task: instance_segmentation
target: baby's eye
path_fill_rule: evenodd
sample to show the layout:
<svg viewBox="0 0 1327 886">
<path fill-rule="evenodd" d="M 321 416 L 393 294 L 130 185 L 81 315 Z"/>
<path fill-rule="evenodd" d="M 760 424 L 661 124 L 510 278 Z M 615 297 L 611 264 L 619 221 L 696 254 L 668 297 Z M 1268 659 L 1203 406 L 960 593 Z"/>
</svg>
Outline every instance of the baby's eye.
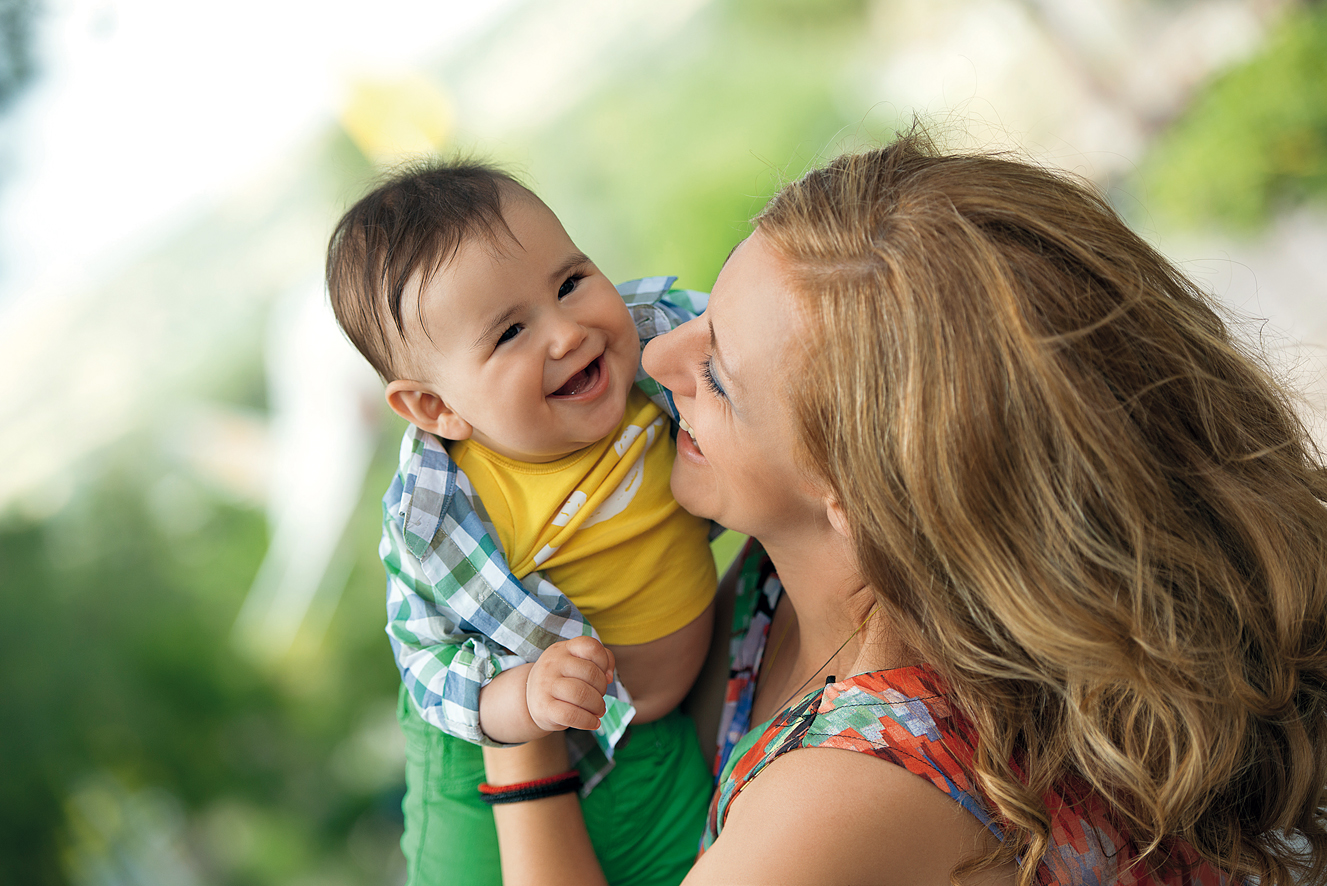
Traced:
<svg viewBox="0 0 1327 886">
<path fill-rule="evenodd" d="M 514 338 L 519 332 L 521 328 L 521 324 L 514 324 L 507 328 L 500 336 L 497 343 L 499 345 Z"/>
<path fill-rule="evenodd" d="M 580 280 L 583 279 L 583 275 L 576 274 L 569 277 L 561 284 L 557 297 L 561 299 L 575 290 Z"/>
</svg>

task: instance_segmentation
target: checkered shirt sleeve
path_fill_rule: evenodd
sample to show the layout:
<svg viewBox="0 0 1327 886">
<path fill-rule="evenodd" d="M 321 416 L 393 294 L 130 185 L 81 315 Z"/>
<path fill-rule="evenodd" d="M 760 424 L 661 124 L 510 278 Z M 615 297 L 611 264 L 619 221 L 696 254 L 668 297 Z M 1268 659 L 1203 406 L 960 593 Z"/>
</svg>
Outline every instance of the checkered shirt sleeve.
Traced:
<svg viewBox="0 0 1327 886">
<path fill-rule="evenodd" d="M 596 633 L 568 598 L 536 572 L 519 582 L 511 573 L 486 514 L 463 472 L 458 469 L 437 438 L 410 425 L 403 436 L 399 470 L 384 498 L 383 536 L 378 550 L 387 574 L 387 632 L 405 687 L 425 722 L 474 744 L 497 745 L 479 729 L 479 691 L 503 669 L 534 660 L 547 647 L 558 641 Z M 705 293 L 669 289 L 675 277 L 655 277 L 619 286 L 644 342 L 690 319 L 705 303 Z M 624 688 L 615 682 L 605 699 L 608 709 L 594 740 L 608 760 L 635 711 Z M 646 375 L 647 393 L 675 417 L 670 394 Z"/>
</svg>

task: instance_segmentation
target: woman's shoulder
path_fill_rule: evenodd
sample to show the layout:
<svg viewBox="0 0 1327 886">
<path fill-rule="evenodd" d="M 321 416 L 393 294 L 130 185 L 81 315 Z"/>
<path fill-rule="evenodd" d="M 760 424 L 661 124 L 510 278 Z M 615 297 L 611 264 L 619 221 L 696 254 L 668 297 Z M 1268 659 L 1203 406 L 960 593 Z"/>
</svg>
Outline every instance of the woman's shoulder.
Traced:
<svg viewBox="0 0 1327 886">
<path fill-rule="evenodd" d="M 964 809 L 996 839 L 1001 839 L 1001 827 L 991 805 L 970 777 L 977 741 L 975 726 L 950 702 L 943 679 L 926 665 L 864 674 L 826 687 L 800 746 L 855 751 L 860 756 L 879 758 L 924 779 Z M 1037 882 L 1063 884 L 1130 882 L 1142 886 L 1163 886 L 1181 882 L 1195 886 L 1233 882 L 1212 867 L 1200 861 L 1189 845 L 1175 842 L 1168 853 L 1171 864 L 1163 870 L 1134 864 L 1138 851 L 1127 826 L 1114 815 L 1108 802 L 1080 781 L 1070 780 L 1042 796 L 1051 822 L 1051 845 L 1039 868 Z"/>
<path fill-rule="evenodd" d="M 970 778 L 977 740 L 975 728 L 951 703 L 943 681 L 930 667 L 922 666 L 864 674 L 826 686 L 800 747 L 841 749 L 884 760 L 925 780 L 965 810 L 996 839 L 1002 838 L 999 822 L 983 792 Z M 1200 861 L 1189 845 L 1175 842 L 1168 851 L 1170 865 L 1163 869 L 1134 864 L 1138 849 L 1126 827 L 1104 799 L 1079 780 L 1070 780 L 1042 796 L 1051 821 L 1052 843 L 1038 870 L 1038 883 L 1074 884 L 1104 882 L 1129 882 L 1142 886 L 1161 886 L 1181 882 L 1195 886 L 1232 882 L 1213 867 Z"/>
<path fill-rule="evenodd" d="M 745 749 L 724 773 L 712 822 L 716 834 L 733 799 L 777 760 L 794 750 L 820 748 L 851 751 L 891 763 L 926 779 L 955 799 L 995 833 L 990 817 L 976 799 L 976 790 L 967 777 L 974 739 L 968 720 L 955 715 L 938 674 L 924 664 L 855 675 L 838 682 L 831 678 L 824 687 L 778 714 L 753 742 L 743 742 Z"/>
<path fill-rule="evenodd" d="M 753 747 L 735 761 L 714 812 L 723 805 L 722 839 L 703 858 L 696 871 L 721 883 L 726 875 L 749 879 L 767 870 L 785 882 L 894 882 L 947 884 L 954 865 L 995 848 L 996 838 L 983 822 L 956 809 L 953 802 L 910 768 L 873 749 L 892 742 L 875 722 L 903 723 L 908 734 L 935 732 L 936 717 L 946 720 L 948 709 L 928 668 L 907 668 L 835 682 L 774 719 Z M 1013 883 L 1013 869 L 989 871 L 973 883 Z"/>
<path fill-rule="evenodd" d="M 976 732 L 968 720 L 954 710 L 942 679 L 930 666 L 923 664 L 865 673 L 827 684 L 817 701 L 814 716 L 808 719 L 800 746 L 849 750 L 884 760 L 926 780 L 967 811 L 997 838 L 1000 834 L 999 825 L 988 810 L 977 785 L 969 777 L 976 744 Z"/>
<path fill-rule="evenodd" d="M 971 817 L 955 813 L 954 805 L 930 786 L 900 768 L 859 754 L 833 749 L 811 748 L 779 758 L 734 807 L 722 840 L 701 858 L 697 868 L 697 884 L 742 882 L 906 884 L 910 886 L 947 886 L 955 866 L 990 851 L 993 838 Z M 991 886 L 1015 883 L 1015 871 L 1009 867 L 970 881 Z"/>
<path fill-rule="evenodd" d="M 970 776 L 977 739 L 973 725 L 951 702 L 942 679 L 929 666 L 921 665 L 868 673 L 833 682 L 776 717 L 748 750 L 733 762 L 711 809 L 709 840 L 722 828 L 727 851 L 749 831 L 757 840 L 760 824 L 777 825 L 769 816 L 801 818 L 803 830 L 827 838 L 826 821 L 837 821 L 842 840 L 871 839 L 915 865 L 945 857 L 951 867 L 984 846 L 991 850 L 1003 835 L 992 807 Z M 1150 886 L 1182 882 L 1197 885 L 1230 882 L 1181 845 L 1174 847 L 1172 871 L 1154 871 L 1131 865 L 1138 851 L 1103 799 L 1081 785 L 1064 785 L 1044 797 L 1052 823 L 1052 844 L 1037 873 L 1037 882 L 1067 884 L 1124 881 Z M 876 809 L 861 828 L 854 815 Z M 837 804 L 838 813 L 827 818 L 826 805 Z M 871 852 L 857 848 L 847 854 L 855 858 Z M 1001 882 L 998 870 L 990 882 Z M 953 847 L 966 846 L 966 856 Z"/>
</svg>

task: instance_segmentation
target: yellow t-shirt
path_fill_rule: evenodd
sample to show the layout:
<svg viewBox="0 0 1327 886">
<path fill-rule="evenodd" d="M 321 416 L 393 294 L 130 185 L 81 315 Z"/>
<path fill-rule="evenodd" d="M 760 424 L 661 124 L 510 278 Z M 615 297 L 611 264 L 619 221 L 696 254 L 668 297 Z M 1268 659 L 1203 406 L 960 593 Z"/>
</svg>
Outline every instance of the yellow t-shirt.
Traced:
<svg viewBox="0 0 1327 886">
<path fill-rule="evenodd" d="M 513 573 L 520 578 L 539 568 L 581 610 L 606 644 L 629 645 L 649 642 L 679 630 L 703 612 L 713 598 L 718 580 L 708 542 L 708 522 L 687 513 L 673 499 L 669 485 L 675 450 L 666 415 L 636 387 L 632 387 L 622 422 L 613 433 L 591 446 L 549 463 L 533 464 L 508 459 L 471 440 L 448 443 L 449 454 L 470 479 L 495 528 Z"/>
</svg>

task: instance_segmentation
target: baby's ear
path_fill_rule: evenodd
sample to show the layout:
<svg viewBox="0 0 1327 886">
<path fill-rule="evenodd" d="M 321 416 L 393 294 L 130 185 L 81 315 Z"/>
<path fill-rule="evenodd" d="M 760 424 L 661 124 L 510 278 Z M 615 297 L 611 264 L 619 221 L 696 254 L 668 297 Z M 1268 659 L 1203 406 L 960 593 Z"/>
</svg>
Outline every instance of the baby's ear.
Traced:
<svg viewBox="0 0 1327 886">
<path fill-rule="evenodd" d="M 448 440 L 463 440 L 471 437 L 473 427 L 451 409 L 446 402 L 419 382 L 399 379 L 389 383 L 386 388 L 385 395 L 390 408 L 407 421 L 422 429 Z"/>
</svg>

